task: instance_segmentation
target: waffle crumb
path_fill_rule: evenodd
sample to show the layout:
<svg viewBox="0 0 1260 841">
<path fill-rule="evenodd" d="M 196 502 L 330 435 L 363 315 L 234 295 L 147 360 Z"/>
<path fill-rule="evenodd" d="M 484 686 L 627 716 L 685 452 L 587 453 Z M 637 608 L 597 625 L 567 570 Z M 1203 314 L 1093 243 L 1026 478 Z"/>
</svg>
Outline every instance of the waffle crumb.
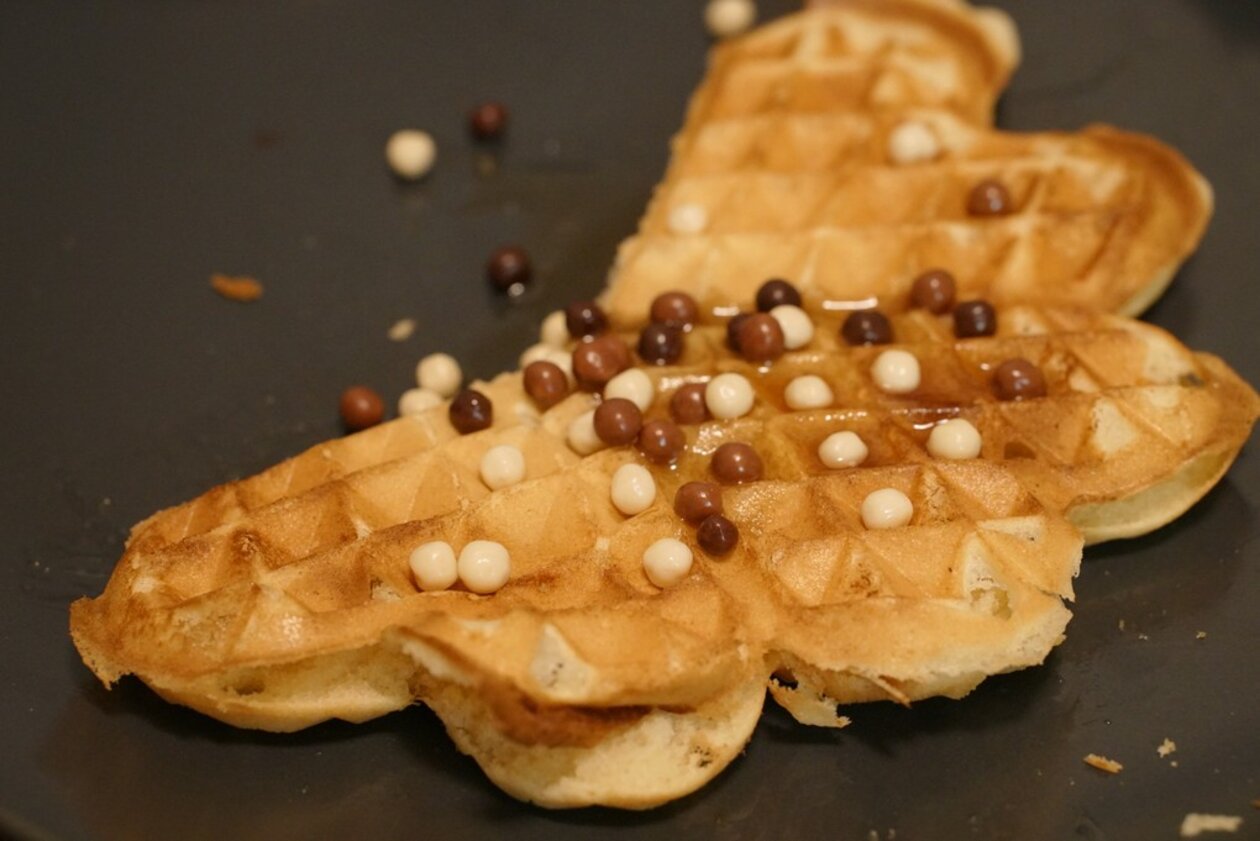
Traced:
<svg viewBox="0 0 1260 841">
<path fill-rule="evenodd" d="M 1196 632 L 1195 637 L 1196 640 L 1201 640 L 1206 639 L 1208 635 L 1206 631 L 1201 630 Z"/>
<path fill-rule="evenodd" d="M 387 337 L 392 341 L 400 342 L 408 339 L 414 334 L 416 327 L 416 323 L 414 319 L 408 318 L 402 318 L 391 325 L 387 332 Z"/>
<path fill-rule="evenodd" d="M 1084 762 L 1092 767 L 1110 774 L 1117 774 L 1123 770 L 1123 765 L 1119 762 L 1097 754 L 1091 753 L 1082 758 Z"/>
<path fill-rule="evenodd" d="M 1205 832 L 1236 832 L 1242 822 L 1242 818 L 1238 816 L 1193 813 L 1189 813 L 1184 817 L 1179 833 L 1181 838 L 1191 838 L 1196 837 Z"/>
<path fill-rule="evenodd" d="M 245 276 L 230 276 L 216 273 L 211 275 L 210 284 L 215 292 L 226 299 L 241 302 L 251 302 L 263 297 L 263 285 L 253 277 Z"/>
<path fill-rule="evenodd" d="M 1125 631 L 1125 627 L 1126 623 L 1124 619 L 1119 619 L 1118 623 L 1118 627 L 1121 632 Z"/>
<path fill-rule="evenodd" d="M 1177 750 L 1176 745 L 1174 741 L 1169 738 L 1165 737 L 1162 742 L 1157 748 L 1157 753 L 1160 758 L 1164 758 Z"/>
</svg>

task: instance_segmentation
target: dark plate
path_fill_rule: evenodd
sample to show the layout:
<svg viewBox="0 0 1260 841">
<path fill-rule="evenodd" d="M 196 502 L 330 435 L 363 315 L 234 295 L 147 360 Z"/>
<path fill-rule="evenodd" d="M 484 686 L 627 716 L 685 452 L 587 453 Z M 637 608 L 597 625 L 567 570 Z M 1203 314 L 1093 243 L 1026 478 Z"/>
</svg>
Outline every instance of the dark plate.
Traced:
<svg viewBox="0 0 1260 841">
<path fill-rule="evenodd" d="M 21 836 L 62 838 L 575 837 L 612 827 L 648 837 L 809 838 L 1171 838 L 1188 810 L 1245 815 L 1241 837 L 1260 838 L 1260 705 L 1256 701 L 1260 667 L 1260 459 L 1248 452 L 1204 503 L 1158 535 L 1089 551 L 1069 638 L 1044 667 L 991 680 L 966 701 L 859 707 L 843 733 L 801 728 L 771 704 L 745 756 L 699 794 L 645 815 L 592 810 L 553 815 L 506 798 L 453 748 L 432 714 L 417 708 L 361 726 L 330 723 L 290 737 L 242 732 L 162 702 L 131 680 L 107 694 L 79 662 L 65 633 L 69 600 L 100 591 L 130 523 L 338 433 L 334 401 L 343 386 L 362 380 L 392 397 L 407 386 L 420 354 L 446 348 L 478 376 L 511 366 L 546 311 L 599 288 L 617 240 L 633 229 L 703 65 L 705 42 L 696 2 L 324 2 L 0 3 L 0 133 L 5 413 L 0 515 L 7 552 L 0 617 L 0 825 Z M 1260 196 L 1260 15 L 1254 2 L 1169 0 L 1056 4 L 1007 1 L 1022 30 L 1027 56 L 999 116 L 1006 128 L 1073 128 L 1097 119 L 1154 133 L 1183 149 L 1217 187 L 1218 213 L 1201 251 L 1148 317 L 1260 382 L 1257 328 Z M 422 187 L 397 187 L 385 173 L 380 149 L 391 130 L 412 123 L 435 132 L 440 164 Z M 542 281 L 515 305 L 492 296 L 480 276 L 486 253 L 505 240 L 529 246 Z M 516 117 L 500 155 L 487 156 L 464 137 L 464 111 L 484 97 L 506 100 Z M 255 274 L 267 287 L 261 303 L 237 306 L 211 294 L 206 279 L 214 271 Z M 1080 762 L 1091 751 L 1124 761 L 1120 776 L 1103 776 Z M 402 316 L 419 320 L 418 334 L 401 344 L 384 334 Z M 1166 760 L 1155 754 L 1164 736 L 1179 746 Z"/>
</svg>

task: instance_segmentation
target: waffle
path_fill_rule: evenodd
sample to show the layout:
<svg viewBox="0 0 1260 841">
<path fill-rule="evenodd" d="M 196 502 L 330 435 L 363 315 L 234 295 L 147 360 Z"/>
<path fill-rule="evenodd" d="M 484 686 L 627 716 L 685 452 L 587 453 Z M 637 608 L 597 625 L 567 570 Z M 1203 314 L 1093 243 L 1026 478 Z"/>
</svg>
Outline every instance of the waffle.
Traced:
<svg viewBox="0 0 1260 841">
<path fill-rule="evenodd" d="M 686 288 L 708 309 L 720 311 L 745 298 L 768 277 L 786 277 L 819 304 L 863 303 L 900 308 L 915 276 L 942 267 L 954 273 L 963 295 L 1007 303 L 1089 306 L 1135 316 L 1156 300 L 1201 238 L 1213 206 L 1210 186 L 1180 154 L 1152 138 L 1094 125 L 1078 133 L 1011 134 L 990 129 L 991 108 L 1019 52 L 1003 17 L 949 3 L 873 4 L 840 1 L 771 25 L 714 53 L 708 75 L 691 103 L 684 128 L 674 140 L 672 160 L 636 235 L 621 245 L 603 301 L 614 320 L 629 327 L 658 292 Z M 895 25 L 920 14 L 962 15 L 984 47 L 973 45 L 967 55 L 990 70 L 965 72 L 949 38 L 925 48 L 911 29 Z M 969 193 L 986 179 L 998 182 L 1010 193 L 1009 209 L 1001 215 L 977 216 L 968 212 Z M 937 148 L 923 159 L 897 160 L 890 138 L 907 125 L 929 134 Z M 818 68 L 839 63 L 862 82 L 836 82 Z M 950 95 L 934 99 L 923 92 L 939 79 Z M 691 216 L 684 225 L 674 220 L 680 210 Z M 965 90 L 965 108 L 954 94 Z"/>
<path fill-rule="evenodd" d="M 691 102 L 686 121 L 687 129 L 710 121 L 749 117 L 762 114 L 803 114 L 922 106 L 947 110 L 978 123 L 990 123 L 994 105 L 1019 59 L 1019 41 L 1010 18 L 998 9 L 976 9 L 956 0 L 833 0 L 813 3 L 809 11 L 785 17 L 714 49 L 708 77 Z"/>
<path fill-rule="evenodd" d="M 610 503 L 610 475 L 640 457 L 628 446 L 578 456 L 564 432 L 598 398 L 578 392 L 542 413 L 525 397 L 518 373 L 478 385 L 496 405 L 492 427 L 459 437 L 441 407 L 324 444 L 269 470 L 153 516 L 136 527 L 103 595 L 71 606 L 71 633 L 83 659 L 106 685 L 133 673 L 164 697 L 238 726 L 288 731 L 331 718 L 360 721 L 422 701 L 440 715 L 455 742 L 510 794 L 548 806 L 650 807 L 695 790 L 736 758 L 757 722 L 767 692 L 804 724 L 843 727 L 847 703 L 963 696 L 987 676 L 1040 663 L 1063 637 L 1083 543 L 1147 532 L 1181 513 L 1221 477 L 1260 411 L 1255 393 L 1215 357 L 1189 352 L 1161 330 L 1114 316 L 1022 305 L 1001 309 L 997 336 L 956 341 L 946 318 L 905 311 L 892 319 L 897 343 L 922 361 L 923 385 L 900 398 L 874 387 L 868 371 L 878 349 L 841 346 L 836 306 L 876 298 L 896 312 L 912 261 L 936 258 L 922 232 L 941 231 L 964 291 L 985 288 L 1007 302 L 994 278 L 1020 260 L 1047 259 L 1033 235 L 1062 237 L 1065 263 L 1078 259 L 1077 240 L 1094 242 L 1097 289 L 1123 266 L 1164 272 L 1163 258 L 1110 257 L 1116 241 L 1146 251 L 1179 211 L 1192 234 L 1164 256 L 1174 266 L 1198 237 L 1208 200 L 1197 176 L 1158 144 L 1098 128 L 1077 136 L 1004 137 L 983 128 L 1019 53 L 1008 19 L 949 0 L 842 0 L 772 25 L 718 50 L 639 236 L 623 247 L 607 300 L 618 328 L 638 328 L 654 289 L 684 288 L 709 307 L 677 365 L 651 369 L 659 416 L 672 389 L 728 371 L 743 372 L 757 387 L 756 409 L 743 418 L 688 427 L 688 448 L 676 468 L 654 470 L 659 494 L 650 509 L 627 519 Z M 643 549 L 662 535 L 697 542 L 668 504 L 684 480 L 706 477 L 711 453 L 731 439 L 754 442 L 766 464 L 764 480 L 724 488 L 725 510 L 742 531 L 738 548 L 720 559 L 695 548 L 696 564 L 682 584 L 661 591 L 643 573 Z M 762 371 L 726 351 L 716 308 L 745 305 L 770 272 L 750 265 L 763 256 L 804 288 L 818 330 L 813 342 Z M 500 541 L 512 552 L 512 578 L 495 595 L 418 591 L 407 564 L 411 549 L 431 539 Z M 1017 188 L 1021 214 L 981 225 L 949 216 L 962 179 L 986 166 Z M 849 236 L 877 285 L 837 295 L 820 282 L 830 251 L 800 264 L 806 241 Z M 949 151 L 941 162 L 893 170 L 879 156 L 893 127 L 911 117 L 933 127 Z M 1044 399 L 999 402 L 988 384 L 992 365 L 1018 355 L 1037 362 L 1049 383 Z M 980 458 L 950 462 L 927 455 L 928 428 L 953 417 L 967 418 L 984 436 Z M 913 501 L 914 519 L 898 529 L 867 530 L 857 510 L 869 492 L 894 487 Z M 861 467 L 826 471 L 815 453 L 820 438 L 840 428 L 860 432 L 871 452 Z M 525 453 L 526 480 L 492 493 L 477 475 L 481 455 L 503 443 Z M 832 409 L 786 411 L 783 384 L 803 371 L 824 376 L 836 396 Z M 704 206 L 706 231 L 681 236 L 660 227 L 677 201 Z M 904 190 L 924 204 L 860 204 L 863 192 Z M 911 252 L 895 272 L 872 245 Z M 1179 173 L 1188 199 L 1166 200 Z M 782 215 L 756 207 L 752 194 L 778 204 Z M 1042 277 L 1068 277 L 1047 260 Z M 1113 233 L 1090 241 L 1104 221 Z"/>
<path fill-rule="evenodd" d="M 905 703 L 934 695 L 962 696 L 987 675 L 1038 663 L 1062 636 L 1081 541 L 1140 533 L 1178 515 L 1216 481 L 1245 439 L 1259 406 L 1255 394 L 1214 357 L 1190 353 L 1157 328 L 1114 316 L 1024 307 L 1001 311 L 995 337 L 955 340 L 948 319 L 914 311 L 892 319 L 899 343 L 924 362 L 923 386 L 910 396 L 891 396 L 872 385 L 867 371 L 878 348 L 841 346 L 833 316 L 820 312 L 815 340 L 763 372 L 724 349 L 722 327 L 697 326 L 678 365 L 652 369 L 659 415 L 674 388 L 725 371 L 743 372 L 758 385 L 757 409 L 744 418 L 690 427 L 689 450 L 674 470 L 658 471 L 659 499 L 649 511 L 627 520 L 607 500 L 611 472 L 637 455 L 625 446 L 580 457 L 565 442 L 565 429 L 595 398 L 579 392 L 540 414 L 512 374 L 495 380 L 496 424 L 483 432 L 457 437 L 438 409 L 323 445 L 262 475 L 155 518 L 129 547 L 102 597 L 73 606 L 72 632 L 84 659 L 106 683 L 133 672 L 165 697 L 239 726 L 289 731 L 333 716 L 357 722 L 423 700 L 443 716 L 457 741 L 508 791 L 548 805 L 651 805 L 702 784 L 737 754 L 756 720 L 767 676 L 773 696 L 804 723 L 842 725 L 837 704 L 888 698 Z M 659 593 L 643 576 L 643 547 L 662 534 L 693 540 L 667 504 L 682 481 L 704 477 L 713 449 L 729 439 L 755 442 L 766 464 L 765 481 L 726 489 L 726 505 L 745 536 L 733 558 L 701 561 L 686 585 Z M 408 574 L 407 555 L 417 544 L 440 537 L 458 546 L 474 537 L 499 540 L 513 553 L 512 582 L 489 599 L 462 592 L 420 593 Z M 1038 400 L 999 402 L 988 385 L 989 369 L 1013 355 L 1036 361 L 1047 375 L 1048 395 Z M 951 416 L 968 418 L 984 435 L 982 458 L 964 462 L 935 461 L 923 446 L 930 426 Z M 909 528 L 864 531 L 855 510 L 867 493 L 882 486 L 903 489 L 919 511 Z M 491 493 L 476 474 L 482 453 L 506 442 L 526 453 L 527 482 Z M 871 449 L 863 467 L 830 472 L 813 455 L 819 441 L 836 428 L 858 431 Z M 840 408 L 787 412 L 781 397 L 787 379 L 807 371 L 825 376 Z M 634 750 L 642 763 L 666 763 L 679 773 L 638 781 L 592 776 L 591 765 L 631 768 Z"/>
<path fill-rule="evenodd" d="M 854 114 L 766 119 L 705 127 L 696 143 L 698 152 L 721 148 L 722 152 L 675 158 L 674 174 L 659 187 L 637 235 L 621 245 L 603 303 L 619 323 L 633 323 L 658 293 L 684 287 L 708 309 L 720 311 L 748 298 L 769 277 L 787 277 L 817 304 L 904 307 L 912 281 L 924 271 L 944 267 L 956 277 L 963 298 L 983 297 L 998 303 L 1036 302 L 1089 306 L 1135 316 L 1160 295 L 1202 237 L 1212 207 L 1211 189 L 1178 153 L 1150 138 L 1096 125 L 1075 134 L 1008 134 L 977 128 L 941 111 L 894 115 Z M 905 167 L 888 163 L 886 150 L 888 133 L 908 120 L 933 127 L 945 151 L 934 161 Z M 980 218 L 967 212 L 971 189 L 990 178 L 1009 189 L 1013 213 Z M 670 222 L 677 208 L 703 209 L 704 231 L 677 233 Z"/>
</svg>

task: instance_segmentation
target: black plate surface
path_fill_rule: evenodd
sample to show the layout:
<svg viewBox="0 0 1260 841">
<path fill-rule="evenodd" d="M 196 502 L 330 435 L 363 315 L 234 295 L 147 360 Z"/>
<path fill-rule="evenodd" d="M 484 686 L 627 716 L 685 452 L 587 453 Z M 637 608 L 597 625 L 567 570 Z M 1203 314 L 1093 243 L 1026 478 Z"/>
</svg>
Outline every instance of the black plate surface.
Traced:
<svg viewBox="0 0 1260 841">
<path fill-rule="evenodd" d="M 1260 838 L 1260 702 L 1260 457 L 1247 451 L 1225 481 L 1184 519 L 1152 536 L 1088 552 L 1069 638 L 1044 667 L 991 680 L 966 701 L 858 707 L 842 733 L 798 727 L 771 704 L 746 754 L 701 793 L 646 815 L 593 810 L 552 815 L 506 798 L 454 749 L 431 713 L 418 708 L 360 726 L 330 723 L 290 737 L 242 732 L 162 702 L 133 681 L 106 693 L 79 662 L 65 634 L 69 601 L 101 590 L 129 525 L 152 512 L 337 434 L 336 395 L 359 380 L 393 397 L 407 386 L 420 354 L 445 348 L 477 376 L 511 366 L 546 311 L 599 288 L 617 241 L 633 229 L 703 65 L 705 42 L 697 3 L 678 0 L 509 2 L 9 2 L 0 3 L 0 321 L 6 406 L 0 455 L 0 593 L 0 828 L 30 838 L 581 838 L 612 831 L 648 838 L 1171 839 L 1188 810 L 1244 815 L 1241 837 Z M 1260 382 L 1257 332 L 1260 196 L 1260 13 L 1255 3 L 1226 0 L 1133 0 L 1070 4 L 1007 0 L 1021 28 L 1027 55 L 999 114 L 1008 129 L 1073 128 L 1098 119 L 1156 134 L 1184 150 L 1217 187 L 1218 211 L 1202 249 L 1148 317 Z M 429 128 L 440 142 L 439 166 L 420 187 L 396 186 L 381 163 L 384 138 L 404 124 Z M 485 254 L 503 241 L 522 241 L 535 255 L 541 282 L 514 305 L 492 296 L 480 276 Z M 487 97 L 507 101 L 516 117 L 500 154 L 488 157 L 464 137 L 464 111 Z M 267 288 L 259 304 L 233 305 L 208 291 L 211 272 L 255 274 Z M 1125 772 L 1109 778 L 1080 763 L 1088 751 L 1121 759 Z M 418 333 L 404 344 L 386 340 L 386 328 L 403 316 L 418 319 Z M 1167 760 L 1155 755 L 1164 736 L 1179 746 Z M 762 2 L 764 15 L 783 13 L 789 4 Z"/>
</svg>

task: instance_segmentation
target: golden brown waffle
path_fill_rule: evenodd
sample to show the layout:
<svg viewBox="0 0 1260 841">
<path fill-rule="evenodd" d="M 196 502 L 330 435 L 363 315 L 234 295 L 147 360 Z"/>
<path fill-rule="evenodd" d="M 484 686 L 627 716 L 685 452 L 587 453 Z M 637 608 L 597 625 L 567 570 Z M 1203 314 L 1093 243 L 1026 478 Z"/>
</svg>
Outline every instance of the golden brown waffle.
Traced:
<svg viewBox="0 0 1260 841">
<path fill-rule="evenodd" d="M 632 324 L 661 291 L 687 288 L 708 310 L 721 310 L 746 299 L 769 277 L 786 277 L 820 307 L 867 301 L 869 306 L 904 307 L 912 281 L 926 270 L 943 268 L 955 275 L 963 298 L 983 297 L 1000 304 L 1024 302 L 1090 306 L 1134 316 L 1153 303 L 1200 240 L 1212 207 L 1211 190 L 1177 152 L 1147 137 L 1096 125 L 1077 134 L 1014 135 L 974 128 L 947 114 L 918 112 L 913 121 L 934 127 L 945 151 L 934 161 L 907 166 L 887 162 L 887 135 L 907 118 L 868 115 L 763 121 L 737 127 L 753 136 L 734 141 L 735 126 L 720 126 L 721 154 L 676 157 L 675 174 L 660 186 L 637 235 L 621 245 L 604 301 L 615 321 Z M 1006 185 L 1013 203 L 1010 214 L 980 217 L 967 212 L 968 196 L 980 182 L 992 179 Z M 701 208 L 704 231 L 674 232 L 669 219 L 678 208 Z M 703 149 L 718 148 L 718 140 L 704 139 Z"/>
<path fill-rule="evenodd" d="M 626 520 L 609 503 L 609 475 L 637 455 L 625 446 L 581 458 L 564 442 L 568 423 L 594 400 L 581 392 L 539 415 L 511 375 L 496 380 L 496 426 L 457 437 L 439 409 L 323 445 L 233 489 L 157 516 L 130 546 L 102 598 L 74 605 L 72 630 L 84 659 L 107 683 L 133 672 L 166 697 L 238 725 L 290 730 L 333 716 L 359 721 L 425 699 L 451 721 L 494 722 L 494 732 L 457 732 L 461 746 L 495 751 L 477 757 L 508 790 L 558 806 L 584 802 L 570 769 L 534 790 L 512 770 L 567 750 L 581 766 L 595 745 L 636 744 L 659 759 L 661 747 L 639 733 L 690 732 L 712 748 L 684 776 L 692 788 L 736 754 L 755 719 L 755 691 L 773 670 L 794 675 L 771 686 L 776 698 L 806 723 L 840 725 L 836 704 L 886 697 L 904 702 L 937 694 L 962 696 L 986 675 L 1039 662 L 1062 635 L 1081 539 L 1062 511 L 1097 539 L 1146 530 L 1175 516 L 1214 483 L 1243 442 L 1258 410 L 1256 395 L 1213 357 L 1192 355 L 1159 329 L 1108 315 L 1016 308 L 1000 312 L 998 336 L 955 341 L 948 319 L 915 312 L 893 318 L 894 336 L 923 362 L 923 385 L 910 396 L 889 396 L 872 384 L 867 368 L 881 348 L 841 346 L 833 317 L 820 313 L 815 340 L 762 372 L 723 348 L 721 327 L 696 327 L 679 365 L 650 371 L 659 389 L 651 416 L 662 413 L 673 388 L 726 370 L 741 371 L 757 384 L 758 405 L 747 417 L 689 428 L 690 449 L 674 470 L 657 470 L 658 500 L 648 512 Z M 727 489 L 726 502 L 744 537 L 733 558 L 701 561 L 686 585 L 659 593 L 642 573 L 641 551 L 660 535 L 693 538 L 668 505 L 683 480 L 706 477 L 709 454 L 728 439 L 754 442 L 766 464 L 765 481 Z M 509 586 L 488 599 L 459 591 L 420 594 L 408 575 L 407 554 L 418 544 L 437 537 L 458 545 L 475 538 L 499 540 L 513 553 Z M 956 415 L 970 419 L 985 438 L 980 460 L 944 463 L 928 456 L 923 445 L 931 424 Z M 1035 360 L 1048 378 L 1045 399 L 997 401 L 988 385 L 991 367 L 1015 355 Z M 905 490 L 919 512 L 909 528 L 865 531 L 855 511 L 867 492 L 886 486 Z M 482 453 L 505 442 L 526 453 L 527 482 L 491 493 L 476 473 Z M 861 468 L 827 471 L 814 453 L 823 436 L 840 428 L 858 431 L 871 453 Z M 781 402 L 784 383 L 805 371 L 825 377 L 836 396 L 835 409 L 789 412 Z M 689 711 L 709 705 L 726 712 L 701 728 Z M 620 805 L 660 802 L 639 789 Z M 207 530 L 161 541 L 192 521 Z"/>
<path fill-rule="evenodd" d="M 103 595 L 72 606 L 71 633 L 84 660 L 106 684 L 134 673 L 165 697 L 236 725 L 288 731 L 332 717 L 360 721 L 422 700 L 441 716 L 453 738 L 509 793 L 547 805 L 651 806 L 695 790 L 734 759 L 756 725 L 768 680 L 772 695 L 803 723 L 843 726 L 838 703 L 963 695 L 988 675 L 1039 663 L 1062 637 L 1082 542 L 1144 532 L 1177 515 L 1215 483 L 1245 439 L 1257 414 L 1257 396 L 1216 358 L 1191 354 L 1160 330 L 1109 316 L 1023 307 L 1001 310 L 997 337 L 955 341 L 946 320 L 912 311 L 893 319 L 896 342 L 922 360 L 923 385 L 899 398 L 874 387 L 868 369 L 877 349 L 840 346 L 833 288 L 819 281 L 841 255 L 902 295 L 913 260 L 951 256 L 965 292 L 992 278 L 1039 253 L 1034 238 L 1055 235 L 1067 266 L 1090 244 L 1099 273 L 1118 270 L 1110 243 L 1125 238 L 1134 249 L 1182 218 L 1196 240 L 1207 199 L 1162 146 L 1105 131 L 1017 139 L 980 129 L 1019 54 L 1009 20 L 950 0 L 839 0 L 720 48 L 676 145 L 673 165 L 638 238 L 624 247 L 611 296 L 619 325 L 636 327 L 663 278 L 714 305 L 746 304 L 769 272 L 749 267 L 764 257 L 803 287 L 819 329 L 813 343 L 761 371 L 730 355 L 714 322 L 693 329 L 679 365 L 652 370 L 658 416 L 672 388 L 731 369 L 747 374 L 759 395 L 748 417 L 688 428 L 689 448 L 675 469 L 655 469 L 659 495 L 650 509 L 627 519 L 609 501 L 610 475 L 639 456 L 626 446 L 579 457 L 564 441 L 568 424 L 597 398 L 578 393 L 541 414 L 523 394 L 518 374 L 480 385 L 496 405 L 493 427 L 458 437 L 441 407 L 315 448 L 274 468 L 153 516 L 137 527 Z M 720 560 L 697 549 L 692 573 L 675 588 L 659 591 L 643 574 L 643 548 L 665 534 L 697 544 L 669 504 L 683 480 L 706 477 L 713 449 L 730 439 L 753 442 L 766 464 L 764 480 L 724 489 L 725 509 L 742 531 L 738 548 Z M 495 595 L 418 591 L 406 561 L 415 545 L 434 540 L 497 539 L 512 552 L 512 578 Z M 978 225 L 955 214 L 961 183 L 991 165 L 1028 212 Z M 913 116 L 938 133 L 946 158 L 893 170 L 878 156 L 898 122 Z M 999 402 L 988 385 L 992 365 L 1016 355 L 1036 361 L 1049 381 L 1046 398 Z M 961 415 L 983 433 L 981 457 L 958 462 L 930 458 L 924 446 L 930 424 Z M 915 504 L 908 526 L 867 530 L 857 508 L 870 491 L 893 487 Z M 526 480 L 492 493 L 477 474 L 482 453 L 506 442 L 525 453 Z M 820 438 L 840 428 L 861 432 L 871 452 L 862 467 L 826 471 L 815 453 Z M 792 373 L 823 375 L 836 395 L 835 408 L 786 413 L 781 390 Z M 673 203 L 703 204 L 707 233 L 679 235 L 661 230 Z M 803 239 L 856 236 L 858 252 L 824 252 L 802 265 Z M 1193 199 L 1164 201 L 1180 175 Z M 845 299 L 892 294 L 841 287 Z M 882 190 L 899 198 L 861 204 L 863 195 Z M 1068 276 L 1047 259 L 1040 278 Z M 1146 256 L 1142 271 L 1168 267 Z M 909 251 L 897 265 L 888 249 Z"/>
<path fill-rule="evenodd" d="M 720 310 L 747 298 L 768 277 L 787 277 L 819 305 L 865 301 L 887 309 L 902 307 L 912 280 L 926 270 L 942 268 L 954 273 L 964 297 L 984 297 L 995 302 L 1085 306 L 1136 316 L 1156 299 L 1200 240 L 1213 207 L 1210 186 L 1181 155 L 1152 138 L 1094 125 L 1079 133 L 1008 134 L 988 129 L 992 105 L 1018 55 L 1005 18 L 951 3 L 873 3 L 841 0 L 779 22 L 715 51 L 706 80 L 694 96 L 685 126 L 674 141 L 670 168 L 636 235 L 622 244 L 603 300 L 616 322 L 632 326 L 657 293 L 675 288 L 690 291 L 708 309 Z M 989 179 L 1005 186 L 1010 198 L 1006 213 L 980 217 L 967 209 L 971 190 Z M 941 33 L 940 14 L 969 22 L 961 29 L 984 44 L 960 55 L 958 38 L 920 38 L 908 18 Z M 907 161 L 894 152 L 893 136 L 908 126 L 929 137 L 935 151 Z M 848 81 L 836 81 L 819 67 L 849 67 Z M 934 80 L 951 95 L 928 96 Z M 954 98 L 961 90 L 968 108 Z"/>
<path fill-rule="evenodd" d="M 691 127 L 712 121 L 766 114 L 796 114 L 920 106 L 949 110 L 977 123 L 991 123 L 993 106 L 1019 59 L 1019 42 L 1010 18 L 997 9 L 978 9 L 954 0 L 836 0 L 813 3 L 809 11 L 785 17 L 714 49 L 708 76 L 690 104 L 686 126 Z"/>
<path fill-rule="evenodd" d="M 836 404 L 878 433 L 891 415 L 905 434 L 884 461 L 921 460 L 926 431 L 914 425 L 955 416 L 961 406 L 986 434 L 986 457 L 1001 458 L 1055 508 L 1079 520 L 1089 542 L 1144 533 L 1175 518 L 1212 486 L 1246 439 L 1254 411 L 1250 388 L 1213 356 L 1190 352 L 1159 327 L 1087 311 L 1012 307 L 1000 313 L 997 337 L 954 342 L 950 320 L 915 311 L 893 316 L 894 334 L 925 361 L 924 387 L 907 399 L 887 395 L 871 385 L 866 369 L 878 348 L 844 348 L 837 334 L 842 314 L 819 313 L 815 340 L 807 350 L 788 354 L 763 377 L 753 376 L 766 407 L 785 408 L 781 395 L 784 385 L 797 374 L 823 372 L 836 396 Z M 188 503 L 155 514 L 135 528 L 128 549 L 140 555 L 246 518 L 254 511 L 313 490 L 371 500 L 372 488 L 342 487 L 342 480 L 374 467 L 443 449 L 439 445 L 468 448 L 449 424 L 445 404 L 418 416 L 399 418 L 360 433 L 323 443 L 258 475 L 216 488 Z M 756 371 L 724 348 L 721 329 L 695 330 L 680 366 L 651 371 L 662 384 L 704 379 L 716 370 Z M 987 371 L 1005 359 L 1019 356 L 1035 361 L 1046 373 L 1054 400 L 1003 403 L 992 397 Z M 505 374 L 478 387 L 495 401 L 495 429 L 537 425 L 540 415 L 521 388 L 519 374 Z M 1198 477 L 1189 496 L 1165 499 L 1159 510 L 1127 508 L 1123 517 L 1097 516 L 1095 504 L 1114 503 L 1181 473 Z M 473 500 L 487 492 L 475 471 L 482 449 L 475 449 L 456 466 L 438 460 L 423 485 L 459 486 Z M 746 437 L 786 435 L 801 448 L 793 465 L 809 467 L 808 441 L 800 438 L 804 413 L 794 413 L 782 429 L 746 432 Z M 562 435 L 569 419 L 589 407 L 580 402 L 549 414 L 550 431 Z M 319 526 L 335 536 L 352 532 L 354 523 L 323 518 Z M 1122 430 L 1093 440 L 1100 418 L 1112 419 L 1104 431 Z M 560 444 L 544 452 L 561 462 L 568 449 Z M 1064 430 L 1060 441 L 1041 433 L 1046 424 Z M 1110 440 L 1130 441 L 1120 452 L 1107 446 Z M 1076 419 L 1069 424 L 1062 419 L 1070 405 Z M 1037 478 L 1044 472 L 1058 472 L 1059 479 Z"/>
</svg>

